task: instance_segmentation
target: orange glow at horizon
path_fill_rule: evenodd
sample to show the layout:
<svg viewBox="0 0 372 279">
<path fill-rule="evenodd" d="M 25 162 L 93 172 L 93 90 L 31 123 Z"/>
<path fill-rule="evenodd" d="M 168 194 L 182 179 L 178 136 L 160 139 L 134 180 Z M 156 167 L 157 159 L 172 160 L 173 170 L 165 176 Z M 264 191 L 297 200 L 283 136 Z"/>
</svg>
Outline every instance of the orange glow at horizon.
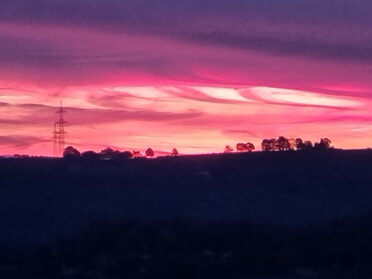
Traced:
<svg viewBox="0 0 372 279">
<path fill-rule="evenodd" d="M 26 91 L 20 87 L 7 90 L 3 89 L 0 98 L 0 107 L 1 115 L 12 115 L 7 122 L 5 116 L 0 131 L 3 136 L 0 143 L 2 155 L 22 154 L 52 156 L 53 151 L 52 132 L 57 108 L 61 97 L 68 113 L 65 117 L 68 123 L 66 145 L 71 145 L 82 151 L 93 150 L 98 152 L 108 146 L 120 150 L 139 150 L 143 152 L 149 147 L 160 154 L 165 154 L 175 148 L 182 154 L 211 153 L 221 153 L 226 145 L 234 146 L 239 142 L 252 142 L 259 151 L 261 139 L 282 136 L 290 138 L 300 137 L 314 142 L 323 137 L 329 137 L 336 148 L 366 148 L 370 146 L 369 140 L 372 136 L 372 118 L 367 117 L 370 113 L 371 102 L 368 98 L 345 96 L 334 96 L 319 92 L 257 86 L 235 88 L 231 87 L 178 85 L 150 86 L 115 86 L 84 86 L 59 89 L 57 94 L 40 94 L 39 92 L 53 92 L 53 89 L 32 88 Z"/>
</svg>

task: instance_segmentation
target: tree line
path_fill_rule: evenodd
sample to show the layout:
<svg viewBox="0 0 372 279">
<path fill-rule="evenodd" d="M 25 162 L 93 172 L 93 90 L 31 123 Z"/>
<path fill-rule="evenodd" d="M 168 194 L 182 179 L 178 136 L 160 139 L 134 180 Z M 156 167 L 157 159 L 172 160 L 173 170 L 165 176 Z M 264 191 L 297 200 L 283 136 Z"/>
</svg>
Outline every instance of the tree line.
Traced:
<svg viewBox="0 0 372 279">
<path fill-rule="evenodd" d="M 300 138 L 287 138 L 283 136 L 279 136 L 278 138 L 262 139 L 261 146 L 262 151 L 278 151 L 301 150 L 324 150 L 332 148 L 330 139 L 326 138 L 321 138 L 319 142 L 312 143 L 310 140 L 303 140 Z M 115 150 L 109 147 L 98 152 L 90 151 L 81 152 L 72 146 L 67 146 L 63 153 L 63 158 L 78 158 L 80 157 L 88 159 L 115 160 L 137 158 L 151 158 L 155 156 L 155 153 L 151 147 L 146 150 L 144 155 L 139 151 L 136 150 L 132 151 L 123 151 Z M 255 148 L 254 144 L 250 142 L 245 143 L 236 143 L 236 150 L 238 152 L 252 152 Z M 233 147 L 228 144 L 225 148 L 224 153 L 231 153 L 235 151 Z M 172 156 L 178 156 L 179 154 L 178 149 L 173 148 L 170 154 Z"/>
<path fill-rule="evenodd" d="M 288 138 L 281 136 L 277 138 L 263 139 L 261 143 L 261 151 L 278 151 L 301 150 L 323 150 L 327 149 L 332 148 L 331 144 L 331 140 L 328 138 L 321 138 L 319 142 L 312 143 L 311 141 L 307 140 L 302 140 L 302 138 Z M 248 142 L 246 143 L 236 143 L 236 152 L 251 152 L 256 149 L 252 143 Z M 234 148 L 229 145 L 225 146 L 224 153 L 231 153 L 235 151 Z"/>
<path fill-rule="evenodd" d="M 281 136 L 276 139 L 274 138 L 268 139 L 264 139 L 261 144 L 262 151 L 276 151 L 299 150 L 309 150 L 314 149 L 319 150 L 323 150 L 331 148 L 331 140 L 327 138 L 321 138 L 319 142 L 312 143 L 311 141 L 307 140 L 304 141 L 300 138 L 293 139 L 293 138 L 289 139 L 285 137 Z"/>
<path fill-rule="evenodd" d="M 109 147 L 98 152 L 92 151 L 85 151 L 81 153 L 80 151 L 72 146 L 69 146 L 64 149 L 63 156 L 65 158 L 82 158 L 94 160 L 98 159 L 105 160 L 118 160 L 122 159 L 141 158 L 151 158 L 155 156 L 155 153 L 152 148 L 148 148 L 145 152 L 145 156 L 139 151 L 136 150 L 132 151 L 123 151 L 115 150 Z M 177 149 L 173 148 L 170 154 L 172 156 L 178 156 L 179 154 Z"/>
</svg>

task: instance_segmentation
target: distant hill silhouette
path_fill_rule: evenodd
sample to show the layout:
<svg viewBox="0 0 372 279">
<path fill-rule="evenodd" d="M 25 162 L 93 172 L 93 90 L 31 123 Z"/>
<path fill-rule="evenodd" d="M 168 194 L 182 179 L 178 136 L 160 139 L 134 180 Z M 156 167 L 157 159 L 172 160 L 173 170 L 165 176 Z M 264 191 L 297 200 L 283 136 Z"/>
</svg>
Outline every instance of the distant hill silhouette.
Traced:
<svg viewBox="0 0 372 279">
<path fill-rule="evenodd" d="M 276 224 L 296 227 L 309 224 L 316 224 L 348 216 L 358 215 L 372 211 L 372 152 L 368 150 L 343 151 L 339 150 L 327 150 L 315 152 L 263 152 L 166 157 L 153 159 L 139 158 L 122 160 L 74 159 L 32 158 L 14 158 L 0 159 L 0 174 L 1 180 L 0 195 L 0 239 L 8 241 L 43 241 L 56 239 L 62 235 L 73 233 L 92 221 L 105 219 L 112 220 L 131 219 L 135 218 L 146 221 L 169 220 L 175 218 L 185 218 L 200 221 L 244 221 L 267 224 Z"/>
</svg>

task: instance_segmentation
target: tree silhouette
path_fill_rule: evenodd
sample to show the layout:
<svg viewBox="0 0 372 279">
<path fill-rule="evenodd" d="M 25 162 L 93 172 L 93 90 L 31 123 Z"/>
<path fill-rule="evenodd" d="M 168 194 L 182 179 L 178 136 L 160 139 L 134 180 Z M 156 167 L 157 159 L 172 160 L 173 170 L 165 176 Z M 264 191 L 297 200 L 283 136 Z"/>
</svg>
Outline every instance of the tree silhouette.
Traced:
<svg viewBox="0 0 372 279">
<path fill-rule="evenodd" d="M 295 141 L 295 145 L 297 150 L 302 150 L 304 145 L 303 140 L 300 138 L 296 138 Z"/>
<path fill-rule="evenodd" d="M 250 152 L 254 150 L 255 150 L 255 148 L 254 144 L 253 144 L 249 142 L 246 143 L 247 149 L 247 151 Z"/>
<path fill-rule="evenodd" d="M 153 157 L 154 155 L 154 151 L 150 148 L 148 148 L 145 153 L 147 157 Z"/>
<path fill-rule="evenodd" d="M 120 152 L 119 157 L 121 159 L 129 159 L 133 157 L 133 156 L 132 152 L 128 151 L 123 151 L 125 152 Z"/>
<path fill-rule="evenodd" d="M 331 140 L 327 138 L 321 138 L 319 143 L 315 143 L 314 148 L 318 150 L 325 150 L 331 148 Z"/>
<path fill-rule="evenodd" d="M 241 152 L 246 151 L 247 151 L 247 147 L 245 143 L 238 143 L 236 146 L 236 150 Z"/>
<path fill-rule="evenodd" d="M 238 143 L 236 146 L 236 150 L 242 152 L 250 152 L 255 149 L 254 145 L 252 143 L 248 142 L 249 143 Z"/>
<path fill-rule="evenodd" d="M 132 154 L 132 158 L 138 158 L 143 157 L 143 156 L 140 151 L 138 151 L 134 150 Z"/>
<path fill-rule="evenodd" d="M 171 154 L 173 156 L 178 156 L 179 154 L 177 149 L 175 148 L 173 148 Z"/>
<path fill-rule="evenodd" d="M 292 138 L 290 138 L 288 139 L 289 145 L 289 149 L 291 150 L 295 150 L 297 149 L 296 144 L 296 139 Z"/>
<path fill-rule="evenodd" d="M 71 146 L 67 146 L 69 147 L 66 147 L 63 153 L 63 157 L 66 158 L 77 158 L 81 157 L 81 153 L 75 148 Z"/>
<path fill-rule="evenodd" d="M 270 139 L 264 139 L 261 144 L 261 147 L 263 151 L 274 151 L 275 149 L 276 143 L 276 139 L 274 138 Z"/>
<path fill-rule="evenodd" d="M 118 150 L 113 150 L 112 148 L 108 147 L 107 148 L 102 150 L 100 153 L 100 159 L 107 160 L 112 160 L 117 159 L 120 153 Z"/>
<path fill-rule="evenodd" d="M 302 150 L 312 150 L 313 148 L 313 143 L 311 141 L 307 140 L 303 142 Z"/>
<path fill-rule="evenodd" d="M 89 160 L 96 160 L 100 158 L 100 154 L 93 151 L 86 151 L 82 153 L 82 158 Z"/>
<path fill-rule="evenodd" d="M 288 140 L 288 139 L 283 136 L 280 136 L 275 142 L 275 149 L 281 151 L 286 151 L 290 149 L 290 144 Z"/>
<path fill-rule="evenodd" d="M 331 143 L 332 143 L 330 139 L 326 138 L 321 138 L 320 143 L 326 147 L 327 148 L 331 148 Z"/>
<path fill-rule="evenodd" d="M 228 145 L 226 147 L 225 145 L 224 153 L 231 153 L 235 150 L 233 148 Z"/>
</svg>

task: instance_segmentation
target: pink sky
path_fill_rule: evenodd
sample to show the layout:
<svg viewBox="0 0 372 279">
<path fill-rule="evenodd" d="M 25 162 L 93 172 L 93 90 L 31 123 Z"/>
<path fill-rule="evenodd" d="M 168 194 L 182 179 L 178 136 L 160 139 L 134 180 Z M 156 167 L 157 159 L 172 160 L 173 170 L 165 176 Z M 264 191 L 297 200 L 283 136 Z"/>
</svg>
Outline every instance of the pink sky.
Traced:
<svg viewBox="0 0 372 279">
<path fill-rule="evenodd" d="M 322 137 L 330 137 L 334 146 L 340 148 L 366 148 L 371 146 L 372 131 L 371 96 L 372 89 L 370 48 L 372 38 L 362 16 L 360 21 L 342 21 L 335 15 L 329 22 L 313 11 L 303 15 L 319 17 L 312 25 L 305 17 L 293 22 L 271 16 L 276 12 L 275 8 L 266 16 L 257 5 L 257 12 L 262 16 L 246 18 L 230 7 L 232 14 L 227 13 L 221 21 L 220 10 L 205 12 L 201 7 L 189 22 L 177 15 L 170 19 L 171 26 L 161 20 L 166 10 L 160 9 L 147 20 L 156 20 L 154 28 L 144 20 L 137 24 L 98 18 L 93 21 L 78 19 L 64 22 L 55 10 L 55 17 L 35 13 L 35 17 L 18 18 L 7 15 L 0 23 L 0 148 L 2 155 L 24 154 L 49 156 L 53 154 L 52 130 L 61 98 L 68 113 L 66 117 L 68 134 L 67 143 L 82 151 L 87 150 L 99 151 L 108 146 L 123 150 L 144 150 L 150 147 L 157 151 L 170 152 L 175 146 L 181 154 L 223 152 L 225 145 L 235 146 L 239 142 L 253 142 L 258 149 L 262 139 L 283 136 L 317 141 Z M 191 14 L 191 8 L 185 4 L 184 9 Z"/>
</svg>

